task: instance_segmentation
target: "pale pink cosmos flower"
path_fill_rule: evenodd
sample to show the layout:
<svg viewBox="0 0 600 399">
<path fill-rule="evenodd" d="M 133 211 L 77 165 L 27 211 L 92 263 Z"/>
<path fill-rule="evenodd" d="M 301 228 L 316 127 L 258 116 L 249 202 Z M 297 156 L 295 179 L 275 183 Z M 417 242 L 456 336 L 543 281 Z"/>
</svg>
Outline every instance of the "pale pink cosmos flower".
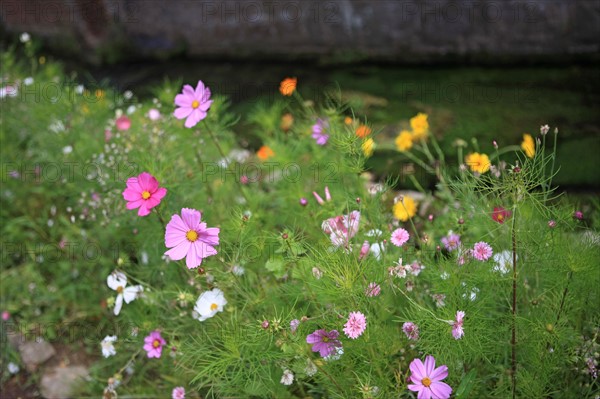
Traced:
<svg viewBox="0 0 600 399">
<path fill-rule="evenodd" d="M 350 239 L 355 236 L 358 231 L 360 219 L 360 211 L 352 211 L 350 214 L 337 216 L 326 220 L 322 223 L 322 228 L 325 234 L 329 235 L 333 245 L 337 247 L 343 246 L 347 248 L 349 244 Z"/>
<path fill-rule="evenodd" d="M 414 359 L 409 366 L 411 373 L 410 380 L 413 384 L 408 384 L 408 389 L 418 393 L 418 399 L 449 399 L 453 389 L 447 384 L 441 381 L 448 376 L 448 369 L 446 365 L 435 368 L 435 357 L 427 355 L 424 363 L 419 359 Z"/>
<path fill-rule="evenodd" d="M 335 353 L 342 345 L 338 338 L 340 333 L 336 330 L 333 330 L 329 332 L 323 329 L 315 331 L 307 336 L 306 342 L 313 345 L 311 351 L 320 353 L 321 357 L 325 358 Z"/>
<path fill-rule="evenodd" d="M 376 283 L 374 282 L 370 282 L 365 292 L 365 295 L 368 297 L 374 297 L 379 295 L 381 291 L 381 290 L 380 286 Z"/>
<path fill-rule="evenodd" d="M 139 176 L 130 178 L 126 182 L 127 187 L 122 194 L 127 203 L 127 209 L 134 209 L 139 208 L 138 213 L 139 216 L 145 216 L 150 214 L 152 208 L 153 208 L 160 204 L 161 200 L 167 193 L 167 189 L 159 187 L 159 183 L 156 178 L 147 172 L 143 172 Z"/>
<path fill-rule="evenodd" d="M 454 323 L 453 322 L 452 333 L 453 337 L 457 340 L 462 338 L 464 336 L 463 323 L 463 319 L 465 315 L 465 311 L 457 311 L 456 315 L 456 319 Z"/>
<path fill-rule="evenodd" d="M 444 246 L 448 251 L 452 251 L 459 248 L 459 247 L 461 243 L 460 239 L 460 235 L 450 232 L 447 236 L 442 238 L 441 241 L 444 245 Z"/>
<path fill-rule="evenodd" d="M 485 261 L 489 259 L 492 255 L 493 251 L 490 245 L 485 242 L 479 242 L 475 244 L 472 252 L 472 256 L 476 259 L 480 261 Z"/>
<path fill-rule="evenodd" d="M 418 276 L 420 273 L 425 267 L 415 260 L 415 261 L 412 262 L 412 264 L 406 266 L 406 268 L 410 273 L 410 274 L 414 276 Z"/>
<path fill-rule="evenodd" d="M 191 128 L 207 116 L 207 112 L 214 101 L 210 100 L 211 92 L 209 88 L 205 86 L 203 82 L 200 79 L 195 90 L 189 85 L 184 86 L 181 94 L 178 94 L 175 98 L 175 104 L 177 107 L 174 112 L 174 116 L 178 119 L 186 119 L 184 126 L 187 128 Z"/>
<path fill-rule="evenodd" d="M 164 253 L 172 260 L 178 260 L 186 258 L 186 264 L 189 269 L 195 268 L 201 265 L 203 259 L 209 256 L 216 255 L 218 251 L 213 247 L 219 244 L 219 228 L 207 228 L 206 222 L 201 222 L 201 212 L 195 209 L 183 208 L 181 211 L 181 218 L 178 214 L 173 215 L 166 227 L 165 238 L 165 247 L 172 248 Z"/>
<path fill-rule="evenodd" d="M 185 391 L 184 387 L 175 387 L 172 392 L 172 399 L 185 399 Z"/>
<path fill-rule="evenodd" d="M 10 318 L 10 313 L 8 311 L 4 310 L 3 312 L 2 310 L 2 315 L 1 317 L 3 321 L 8 321 Z"/>
<path fill-rule="evenodd" d="M 391 235 L 391 241 L 395 246 L 400 247 L 406 243 L 409 239 L 410 235 L 409 234 L 406 230 L 402 228 L 397 228 L 399 229 L 394 230 Z"/>
<path fill-rule="evenodd" d="M 315 139 L 317 144 L 323 146 L 326 144 L 329 139 L 329 134 L 326 133 L 326 131 L 329 127 L 329 123 L 325 120 L 319 118 L 316 122 L 312 127 L 312 138 Z"/>
<path fill-rule="evenodd" d="M 390 276 L 393 276 L 401 278 L 405 278 L 407 274 L 407 267 L 402 264 L 402 258 L 399 258 L 399 259 L 395 266 L 391 267 L 388 268 L 388 272 Z"/>
<path fill-rule="evenodd" d="M 364 241 L 359 254 L 359 260 L 361 260 L 367 256 L 369 252 L 370 248 L 370 244 L 368 241 Z"/>
<path fill-rule="evenodd" d="M 124 115 L 116 119 L 115 124 L 117 129 L 121 131 L 125 131 L 129 129 L 131 126 L 131 120 L 126 116 Z"/>
<path fill-rule="evenodd" d="M 365 331 L 367 322 L 364 314 L 360 312 L 351 312 L 343 330 L 344 332 L 349 338 L 354 339 L 358 338 Z"/>
<path fill-rule="evenodd" d="M 161 118 L 160 110 L 153 108 L 148 111 L 148 118 L 153 121 L 156 121 Z"/>
<path fill-rule="evenodd" d="M 166 346 L 166 342 L 163 338 L 158 330 L 154 330 L 144 339 L 145 344 L 143 348 L 147 353 L 147 358 L 160 358 L 162 353 L 162 348 L 165 344 Z"/>
<path fill-rule="evenodd" d="M 411 322 L 405 322 L 402 327 L 403 332 L 404 332 L 408 339 L 416 341 L 419 337 L 419 331 L 418 326 Z"/>
</svg>

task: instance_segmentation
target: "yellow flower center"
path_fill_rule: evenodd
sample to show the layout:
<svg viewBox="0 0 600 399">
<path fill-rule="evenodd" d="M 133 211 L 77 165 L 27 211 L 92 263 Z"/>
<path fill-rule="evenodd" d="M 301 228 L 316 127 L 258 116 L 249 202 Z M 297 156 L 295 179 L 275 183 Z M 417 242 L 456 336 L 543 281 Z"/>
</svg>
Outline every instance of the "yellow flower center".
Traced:
<svg viewBox="0 0 600 399">
<path fill-rule="evenodd" d="M 499 221 L 503 221 L 504 220 L 504 216 L 502 214 L 498 214 L 497 216 L 497 220 Z"/>
<path fill-rule="evenodd" d="M 422 379 L 421 383 L 426 387 L 430 387 L 431 383 L 431 382 L 430 378 L 426 377 Z"/>
<path fill-rule="evenodd" d="M 147 191 L 143 191 L 142 194 L 142 198 L 146 200 L 146 199 L 150 198 L 151 194 Z"/>
<path fill-rule="evenodd" d="M 329 340 L 329 338 L 325 336 L 322 337 L 322 342 L 328 342 Z"/>
<path fill-rule="evenodd" d="M 124 288 L 123 286 L 118 286 L 116 290 L 117 292 L 117 293 L 121 294 L 123 292 Z"/>
<path fill-rule="evenodd" d="M 186 236 L 187 240 L 191 242 L 195 242 L 198 238 L 198 234 L 197 232 L 193 230 L 189 230 L 186 234 Z"/>
<path fill-rule="evenodd" d="M 158 340 L 154 340 L 152 345 L 154 348 L 158 348 L 160 345 L 160 341 Z"/>
<path fill-rule="evenodd" d="M 193 109 L 194 109 L 198 108 L 200 104 L 199 103 L 197 100 L 195 100 L 191 103 L 193 104 L 191 105 Z"/>
<path fill-rule="evenodd" d="M 218 309 L 218 305 L 216 303 L 212 303 L 210 307 L 211 311 L 216 311 L 214 310 Z"/>
</svg>

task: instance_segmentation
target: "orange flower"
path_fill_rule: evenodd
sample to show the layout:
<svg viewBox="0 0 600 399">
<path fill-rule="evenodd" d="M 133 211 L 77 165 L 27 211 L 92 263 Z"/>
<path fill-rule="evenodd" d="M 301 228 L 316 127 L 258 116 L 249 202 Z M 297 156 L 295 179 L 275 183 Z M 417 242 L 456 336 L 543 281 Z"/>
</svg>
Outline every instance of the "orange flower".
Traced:
<svg viewBox="0 0 600 399">
<path fill-rule="evenodd" d="M 346 125 L 350 125 L 354 122 L 353 121 L 352 117 L 348 116 L 346 116 L 344 120 L 344 122 Z"/>
<path fill-rule="evenodd" d="M 285 78 L 280 84 L 279 90 L 282 95 L 287 96 L 291 96 L 292 94 L 296 89 L 297 82 L 297 78 Z"/>
<path fill-rule="evenodd" d="M 267 146 L 262 146 L 257 152 L 257 156 L 260 160 L 264 161 L 275 155 L 275 154 L 271 148 Z"/>
<path fill-rule="evenodd" d="M 361 138 L 365 138 L 366 137 L 372 133 L 372 131 L 368 126 L 364 125 L 361 124 L 356 130 L 356 135 Z"/>
</svg>

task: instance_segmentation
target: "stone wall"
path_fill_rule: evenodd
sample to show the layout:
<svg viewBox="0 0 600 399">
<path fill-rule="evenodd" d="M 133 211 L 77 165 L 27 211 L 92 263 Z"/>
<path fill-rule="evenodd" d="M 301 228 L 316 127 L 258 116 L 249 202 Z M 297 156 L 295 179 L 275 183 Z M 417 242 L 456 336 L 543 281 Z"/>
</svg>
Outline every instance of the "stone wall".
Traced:
<svg viewBox="0 0 600 399">
<path fill-rule="evenodd" d="M 29 32 L 44 37 L 49 44 L 92 60 L 146 56 L 161 57 L 180 55 L 199 57 L 263 57 L 285 59 L 316 57 L 344 61 L 367 58 L 407 63 L 478 59 L 495 60 L 534 58 L 554 58 L 597 55 L 600 49 L 600 0 L 355 0 L 295 1 L 283 0 L 263 1 L 243 0 L 229 1 L 175 0 L 2 0 L 0 7 L 3 29 L 9 33 Z"/>
</svg>

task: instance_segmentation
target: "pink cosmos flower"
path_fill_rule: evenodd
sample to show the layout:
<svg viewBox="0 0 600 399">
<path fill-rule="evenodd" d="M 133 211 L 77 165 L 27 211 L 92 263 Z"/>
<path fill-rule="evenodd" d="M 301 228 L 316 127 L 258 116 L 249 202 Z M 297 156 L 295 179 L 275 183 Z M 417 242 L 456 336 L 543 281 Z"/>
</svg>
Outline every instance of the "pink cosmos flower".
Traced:
<svg viewBox="0 0 600 399">
<path fill-rule="evenodd" d="M 207 116 L 207 112 L 214 101 L 210 100 L 211 92 L 209 88 L 205 86 L 203 82 L 200 79 L 195 90 L 190 85 L 186 85 L 183 87 L 182 94 L 178 94 L 175 98 L 175 103 L 177 107 L 174 112 L 174 116 L 178 119 L 186 119 L 184 126 L 187 128 L 191 128 Z"/>
<path fill-rule="evenodd" d="M 147 115 L 150 120 L 155 121 L 161 118 L 160 110 L 153 108 L 149 110 Z"/>
<path fill-rule="evenodd" d="M 502 207 L 494 207 L 492 214 L 492 219 L 497 222 L 501 224 L 502 224 L 511 216 L 512 212 Z"/>
<path fill-rule="evenodd" d="M 209 256 L 216 255 L 218 251 L 213 247 L 219 244 L 219 228 L 207 228 L 206 222 L 201 222 L 201 212 L 195 209 L 183 208 L 181 211 L 181 217 L 178 215 L 173 215 L 166 227 L 165 238 L 165 247 L 172 248 L 164 253 L 172 260 L 179 260 L 186 257 L 186 264 L 189 269 L 195 268 L 201 265 L 203 259 Z"/>
<path fill-rule="evenodd" d="M 579 220 L 583 220 L 584 216 L 582 211 L 578 210 L 574 212 L 573 217 Z"/>
<path fill-rule="evenodd" d="M 370 249 L 370 245 L 369 241 L 364 241 L 359 254 L 359 260 L 361 260 L 368 255 Z"/>
<path fill-rule="evenodd" d="M 172 399 L 185 399 L 185 391 L 184 387 L 175 387 L 172 392 Z"/>
<path fill-rule="evenodd" d="M 374 297 L 379 295 L 381 291 L 381 290 L 380 286 L 376 283 L 374 282 L 370 282 L 365 292 L 365 295 L 368 297 Z"/>
<path fill-rule="evenodd" d="M 460 239 L 460 235 L 453 233 L 451 233 L 447 236 L 442 238 L 441 241 L 444 245 L 444 247 L 449 251 L 457 250 L 461 243 Z"/>
<path fill-rule="evenodd" d="M 139 216 L 145 216 L 149 214 L 151 209 L 160 204 L 162 198 L 166 195 L 167 189 L 160 187 L 157 179 L 147 172 L 143 172 L 137 177 L 129 178 L 126 183 L 127 187 L 122 194 L 127 203 L 127 209 L 134 209 L 139 208 L 138 213 Z"/>
<path fill-rule="evenodd" d="M 419 337 L 419 331 L 418 326 L 411 322 L 405 322 L 402 327 L 403 332 L 405 333 L 408 339 L 416 341 Z"/>
<path fill-rule="evenodd" d="M 337 216 L 326 220 L 322 224 L 322 228 L 325 234 L 329 235 L 333 245 L 337 247 L 341 246 L 348 247 L 349 241 L 358 231 L 360 219 L 360 211 L 352 211 L 350 214 Z"/>
<path fill-rule="evenodd" d="M 1 317 L 3 321 L 8 321 L 10 318 L 10 313 L 8 311 L 4 310 L 3 312 L 2 310 L 2 314 Z"/>
<path fill-rule="evenodd" d="M 365 315 L 360 312 L 351 312 L 343 330 L 344 332 L 349 338 L 354 339 L 358 338 L 364 332 L 366 328 L 366 324 L 367 324 Z"/>
<path fill-rule="evenodd" d="M 340 333 L 336 330 L 333 330 L 329 332 L 323 329 L 320 329 L 307 336 L 306 343 L 313 344 L 312 349 L 313 352 L 319 352 L 322 358 L 324 358 L 336 352 L 337 348 L 341 348 L 342 345 L 338 338 Z"/>
<path fill-rule="evenodd" d="M 401 263 L 403 262 L 402 258 L 399 258 L 399 259 L 395 266 L 389 267 L 388 266 L 388 271 L 389 275 L 393 277 L 393 276 L 401 278 L 405 278 L 407 274 L 407 266 L 405 266 Z"/>
<path fill-rule="evenodd" d="M 407 271 L 409 271 L 413 276 L 417 276 L 420 274 L 421 270 L 425 268 L 425 267 L 415 260 L 412 264 L 406 266 Z"/>
<path fill-rule="evenodd" d="M 112 137 L 112 132 L 109 130 L 105 130 L 104 135 L 105 138 L 105 142 L 109 142 Z"/>
<path fill-rule="evenodd" d="M 300 324 L 300 320 L 296 319 L 294 319 L 290 321 L 290 329 L 292 333 L 295 333 Z"/>
<path fill-rule="evenodd" d="M 125 131 L 129 129 L 131 126 L 131 120 L 126 116 L 124 115 L 116 119 L 115 124 L 117 129 L 121 131 Z"/>
<path fill-rule="evenodd" d="M 326 144 L 330 136 L 324 132 L 329 126 L 328 122 L 324 120 L 319 118 L 316 123 L 312 127 L 312 138 L 315 139 L 317 144 L 323 146 Z"/>
<path fill-rule="evenodd" d="M 462 338 L 464 334 L 463 325 L 463 319 L 465 315 L 465 311 L 457 311 L 456 315 L 456 319 L 454 323 L 453 322 L 452 333 L 453 337 L 457 340 Z"/>
<path fill-rule="evenodd" d="M 410 236 L 408 232 L 404 229 L 403 228 L 399 228 L 395 230 L 394 230 L 391 235 L 391 241 L 395 246 L 400 247 L 408 241 Z"/>
<path fill-rule="evenodd" d="M 448 385 L 441 381 L 448 376 L 448 369 L 446 365 L 435 368 L 435 357 L 427 355 L 424 363 L 419 359 L 414 359 L 409 366 L 411 372 L 410 381 L 414 383 L 408 385 L 408 389 L 418 393 L 418 399 L 449 399 L 453 389 Z"/>
<path fill-rule="evenodd" d="M 162 337 L 159 330 L 155 330 L 148 335 L 144 340 L 145 344 L 143 348 L 147 353 L 147 358 L 160 358 L 162 353 L 162 346 L 166 345 L 166 341 Z"/>
<path fill-rule="evenodd" d="M 485 242 L 479 242 L 475 244 L 472 252 L 472 256 L 476 259 L 480 261 L 485 261 L 489 259 L 492 255 L 493 251 L 490 245 Z"/>
</svg>

